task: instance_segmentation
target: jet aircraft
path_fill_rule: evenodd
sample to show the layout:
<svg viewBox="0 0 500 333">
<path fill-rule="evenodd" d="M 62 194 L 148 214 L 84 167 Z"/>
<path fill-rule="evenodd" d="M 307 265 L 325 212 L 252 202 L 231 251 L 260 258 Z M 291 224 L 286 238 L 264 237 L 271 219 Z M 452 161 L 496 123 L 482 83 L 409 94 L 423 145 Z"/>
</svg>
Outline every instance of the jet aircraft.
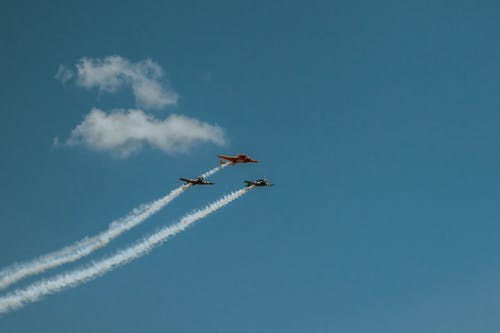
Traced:
<svg viewBox="0 0 500 333">
<path fill-rule="evenodd" d="M 253 159 L 247 155 L 243 154 L 240 154 L 236 156 L 218 155 L 217 156 L 221 159 L 220 162 L 222 164 L 227 163 L 231 163 L 229 164 L 234 165 L 240 163 L 258 162 L 259 161 Z"/>
<path fill-rule="evenodd" d="M 193 179 L 179 178 L 179 179 L 183 181 L 187 184 L 198 185 L 212 185 L 215 183 L 209 182 L 203 177 L 201 176 Z"/>
<path fill-rule="evenodd" d="M 247 185 L 247 187 L 254 186 L 258 187 L 263 186 L 272 186 L 275 184 L 271 184 L 267 179 L 259 179 L 255 181 L 247 181 L 249 180 L 244 181 Z"/>
</svg>

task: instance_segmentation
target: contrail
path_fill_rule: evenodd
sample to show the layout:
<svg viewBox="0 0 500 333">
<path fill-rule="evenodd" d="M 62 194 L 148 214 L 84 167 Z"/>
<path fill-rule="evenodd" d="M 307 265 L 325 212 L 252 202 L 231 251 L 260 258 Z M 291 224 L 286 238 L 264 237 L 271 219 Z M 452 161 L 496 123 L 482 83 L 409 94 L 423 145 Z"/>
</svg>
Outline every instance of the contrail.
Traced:
<svg viewBox="0 0 500 333">
<path fill-rule="evenodd" d="M 39 273 L 58 266 L 78 260 L 105 246 L 111 241 L 125 232 L 136 226 L 159 211 L 174 199 L 184 192 L 192 184 L 185 184 L 173 190 L 167 195 L 152 202 L 144 204 L 133 210 L 125 217 L 113 222 L 109 225 L 108 229 L 92 237 L 85 238 L 73 244 L 51 253 L 39 257 L 24 263 L 15 264 L 0 271 L 0 289 L 3 289 L 25 277 Z M 206 177 L 214 174 L 224 168 L 228 164 L 224 164 L 206 172 L 201 176 Z"/>
<path fill-rule="evenodd" d="M 205 217 L 233 201 L 246 193 L 254 187 L 250 186 L 231 193 L 199 210 L 185 216 L 176 224 L 163 228 L 138 242 L 134 245 L 119 251 L 115 254 L 100 261 L 94 262 L 87 266 L 71 271 L 59 274 L 51 278 L 42 280 L 31 285 L 23 289 L 19 289 L 0 297 L 0 314 L 5 313 L 20 308 L 29 303 L 34 302 L 47 295 L 56 293 L 94 279 L 116 268 L 142 256 L 149 252 L 155 247 L 160 245 L 173 236 L 183 231 L 196 221 Z"/>
</svg>

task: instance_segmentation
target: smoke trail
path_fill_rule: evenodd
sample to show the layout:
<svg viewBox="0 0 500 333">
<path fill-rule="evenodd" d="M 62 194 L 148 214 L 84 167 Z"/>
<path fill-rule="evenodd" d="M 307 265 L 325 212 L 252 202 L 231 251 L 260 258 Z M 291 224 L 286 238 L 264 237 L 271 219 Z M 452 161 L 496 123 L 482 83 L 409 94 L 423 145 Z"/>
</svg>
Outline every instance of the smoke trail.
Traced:
<svg viewBox="0 0 500 333">
<path fill-rule="evenodd" d="M 205 178 L 210 176 L 221 170 L 230 164 L 231 163 L 224 163 L 219 166 L 210 170 L 205 173 L 200 176 L 204 178 Z"/>
<path fill-rule="evenodd" d="M 191 184 L 185 184 L 173 190 L 165 196 L 152 202 L 140 206 L 136 208 L 125 217 L 113 222 L 109 225 L 108 229 L 92 237 L 85 238 L 71 245 L 54 252 L 39 257 L 33 260 L 23 263 L 15 264 L 0 271 L 0 289 L 3 289 L 25 277 L 43 272 L 44 271 L 68 263 L 73 262 L 105 246 L 111 241 L 120 235 L 141 223 L 156 213 L 191 186 Z M 202 176 L 207 177 L 223 169 L 226 165 L 224 164 L 208 171 Z"/>
<path fill-rule="evenodd" d="M 185 216 L 176 224 L 163 228 L 138 242 L 134 245 L 119 251 L 115 254 L 100 261 L 94 262 L 87 266 L 71 271 L 57 275 L 52 278 L 39 281 L 23 289 L 16 290 L 0 298 L 0 314 L 8 312 L 19 308 L 29 303 L 35 302 L 44 296 L 65 290 L 94 279 L 116 268 L 142 256 L 149 252 L 155 247 L 160 245 L 173 236 L 183 231 L 196 221 L 205 217 L 233 201 L 249 191 L 254 187 L 250 186 L 231 193 L 212 203 L 202 209 L 189 214 Z"/>
</svg>

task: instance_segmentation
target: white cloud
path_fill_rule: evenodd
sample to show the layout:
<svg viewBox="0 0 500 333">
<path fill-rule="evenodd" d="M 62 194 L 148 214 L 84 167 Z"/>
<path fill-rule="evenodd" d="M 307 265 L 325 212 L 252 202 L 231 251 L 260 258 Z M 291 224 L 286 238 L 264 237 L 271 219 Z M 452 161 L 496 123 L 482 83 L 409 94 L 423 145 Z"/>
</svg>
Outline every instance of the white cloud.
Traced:
<svg viewBox="0 0 500 333">
<path fill-rule="evenodd" d="M 74 74 L 72 70 L 68 69 L 67 67 L 63 65 L 59 65 L 57 72 L 54 77 L 56 79 L 60 81 L 64 84 L 72 78 L 73 78 Z"/>
<path fill-rule="evenodd" d="M 225 137 L 222 128 L 180 115 L 170 115 L 166 119 L 160 120 L 139 110 L 115 110 L 110 113 L 106 113 L 94 107 L 79 126 L 73 129 L 69 138 L 63 145 L 83 145 L 93 149 L 117 153 L 120 157 L 125 157 L 147 145 L 157 148 L 168 154 L 174 153 L 185 152 L 198 143 L 213 143 L 219 145 L 225 145 Z"/>
<path fill-rule="evenodd" d="M 82 122 L 74 128 L 66 141 L 54 137 L 53 146 L 85 146 L 91 149 L 113 153 L 125 157 L 147 146 L 154 147 L 168 154 L 186 152 L 195 145 L 205 143 L 225 145 L 225 137 L 223 128 L 181 115 L 171 115 L 164 119 L 158 119 L 138 109 L 117 109 L 110 112 L 94 108 L 87 114 Z M 60 64 L 54 78 L 64 83 L 72 81 L 77 86 L 87 89 L 97 89 L 101 92 L 110 93 L 116 92 L 121 89 L 130 89 L 134 95 L 137 107 L 141 109 L 159 108 L 177 103 L 178 94 L 169 87 L 162 68 L 150 59 L 134 62 L 120 56 L 110 56 L 101 58 L 81 58 L 72 69 Z"/>
<path fill-rule="evenodd" d="M 169 88 L 164 79 L 164 73 L 161 67 L 150 59 L 143 60 L 138 62 L 132 62 L 127 59 L 120 56 L 110 56 L 102 58 L 81 58 L 76 65 L 76 84 L 87 89 L 97 88 L 99 91 L 111 93 L 123 88 L 131 88 L 135 98 L 137 106 L 143 108 L 160 108 L 169 105 L 175 105 L 178 99 L 178 94 Z M 65 82 L 73 77 L 73 72 L 60 65 L 56 78 L 61 75 L 61 81 Z"/>
</svg>

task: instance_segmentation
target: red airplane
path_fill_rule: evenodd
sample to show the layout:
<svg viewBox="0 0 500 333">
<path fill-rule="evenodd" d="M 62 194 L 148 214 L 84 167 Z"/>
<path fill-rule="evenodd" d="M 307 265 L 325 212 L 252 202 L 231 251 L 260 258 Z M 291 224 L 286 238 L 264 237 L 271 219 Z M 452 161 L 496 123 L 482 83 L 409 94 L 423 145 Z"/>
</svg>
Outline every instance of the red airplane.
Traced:
<svg viewBox="0 0 500 333">
<path fill-rule="evenodd" d="M 240 154 L 236 156 L 218 155 L 216 155 L 220 158 L 224 160 L 220 160 L 221 165 L 222 164 L 227 163 L 231 163 L 229 164 L 234 165 L 240 163 L 258 162 L 257 160 L 253 160 L 252 158 L 247 155 L 243 154 Z M 227 161 L 222 161 L 225 160 Z M 230 162 L 225 162 L 228 161 Z"/>
</svg>

